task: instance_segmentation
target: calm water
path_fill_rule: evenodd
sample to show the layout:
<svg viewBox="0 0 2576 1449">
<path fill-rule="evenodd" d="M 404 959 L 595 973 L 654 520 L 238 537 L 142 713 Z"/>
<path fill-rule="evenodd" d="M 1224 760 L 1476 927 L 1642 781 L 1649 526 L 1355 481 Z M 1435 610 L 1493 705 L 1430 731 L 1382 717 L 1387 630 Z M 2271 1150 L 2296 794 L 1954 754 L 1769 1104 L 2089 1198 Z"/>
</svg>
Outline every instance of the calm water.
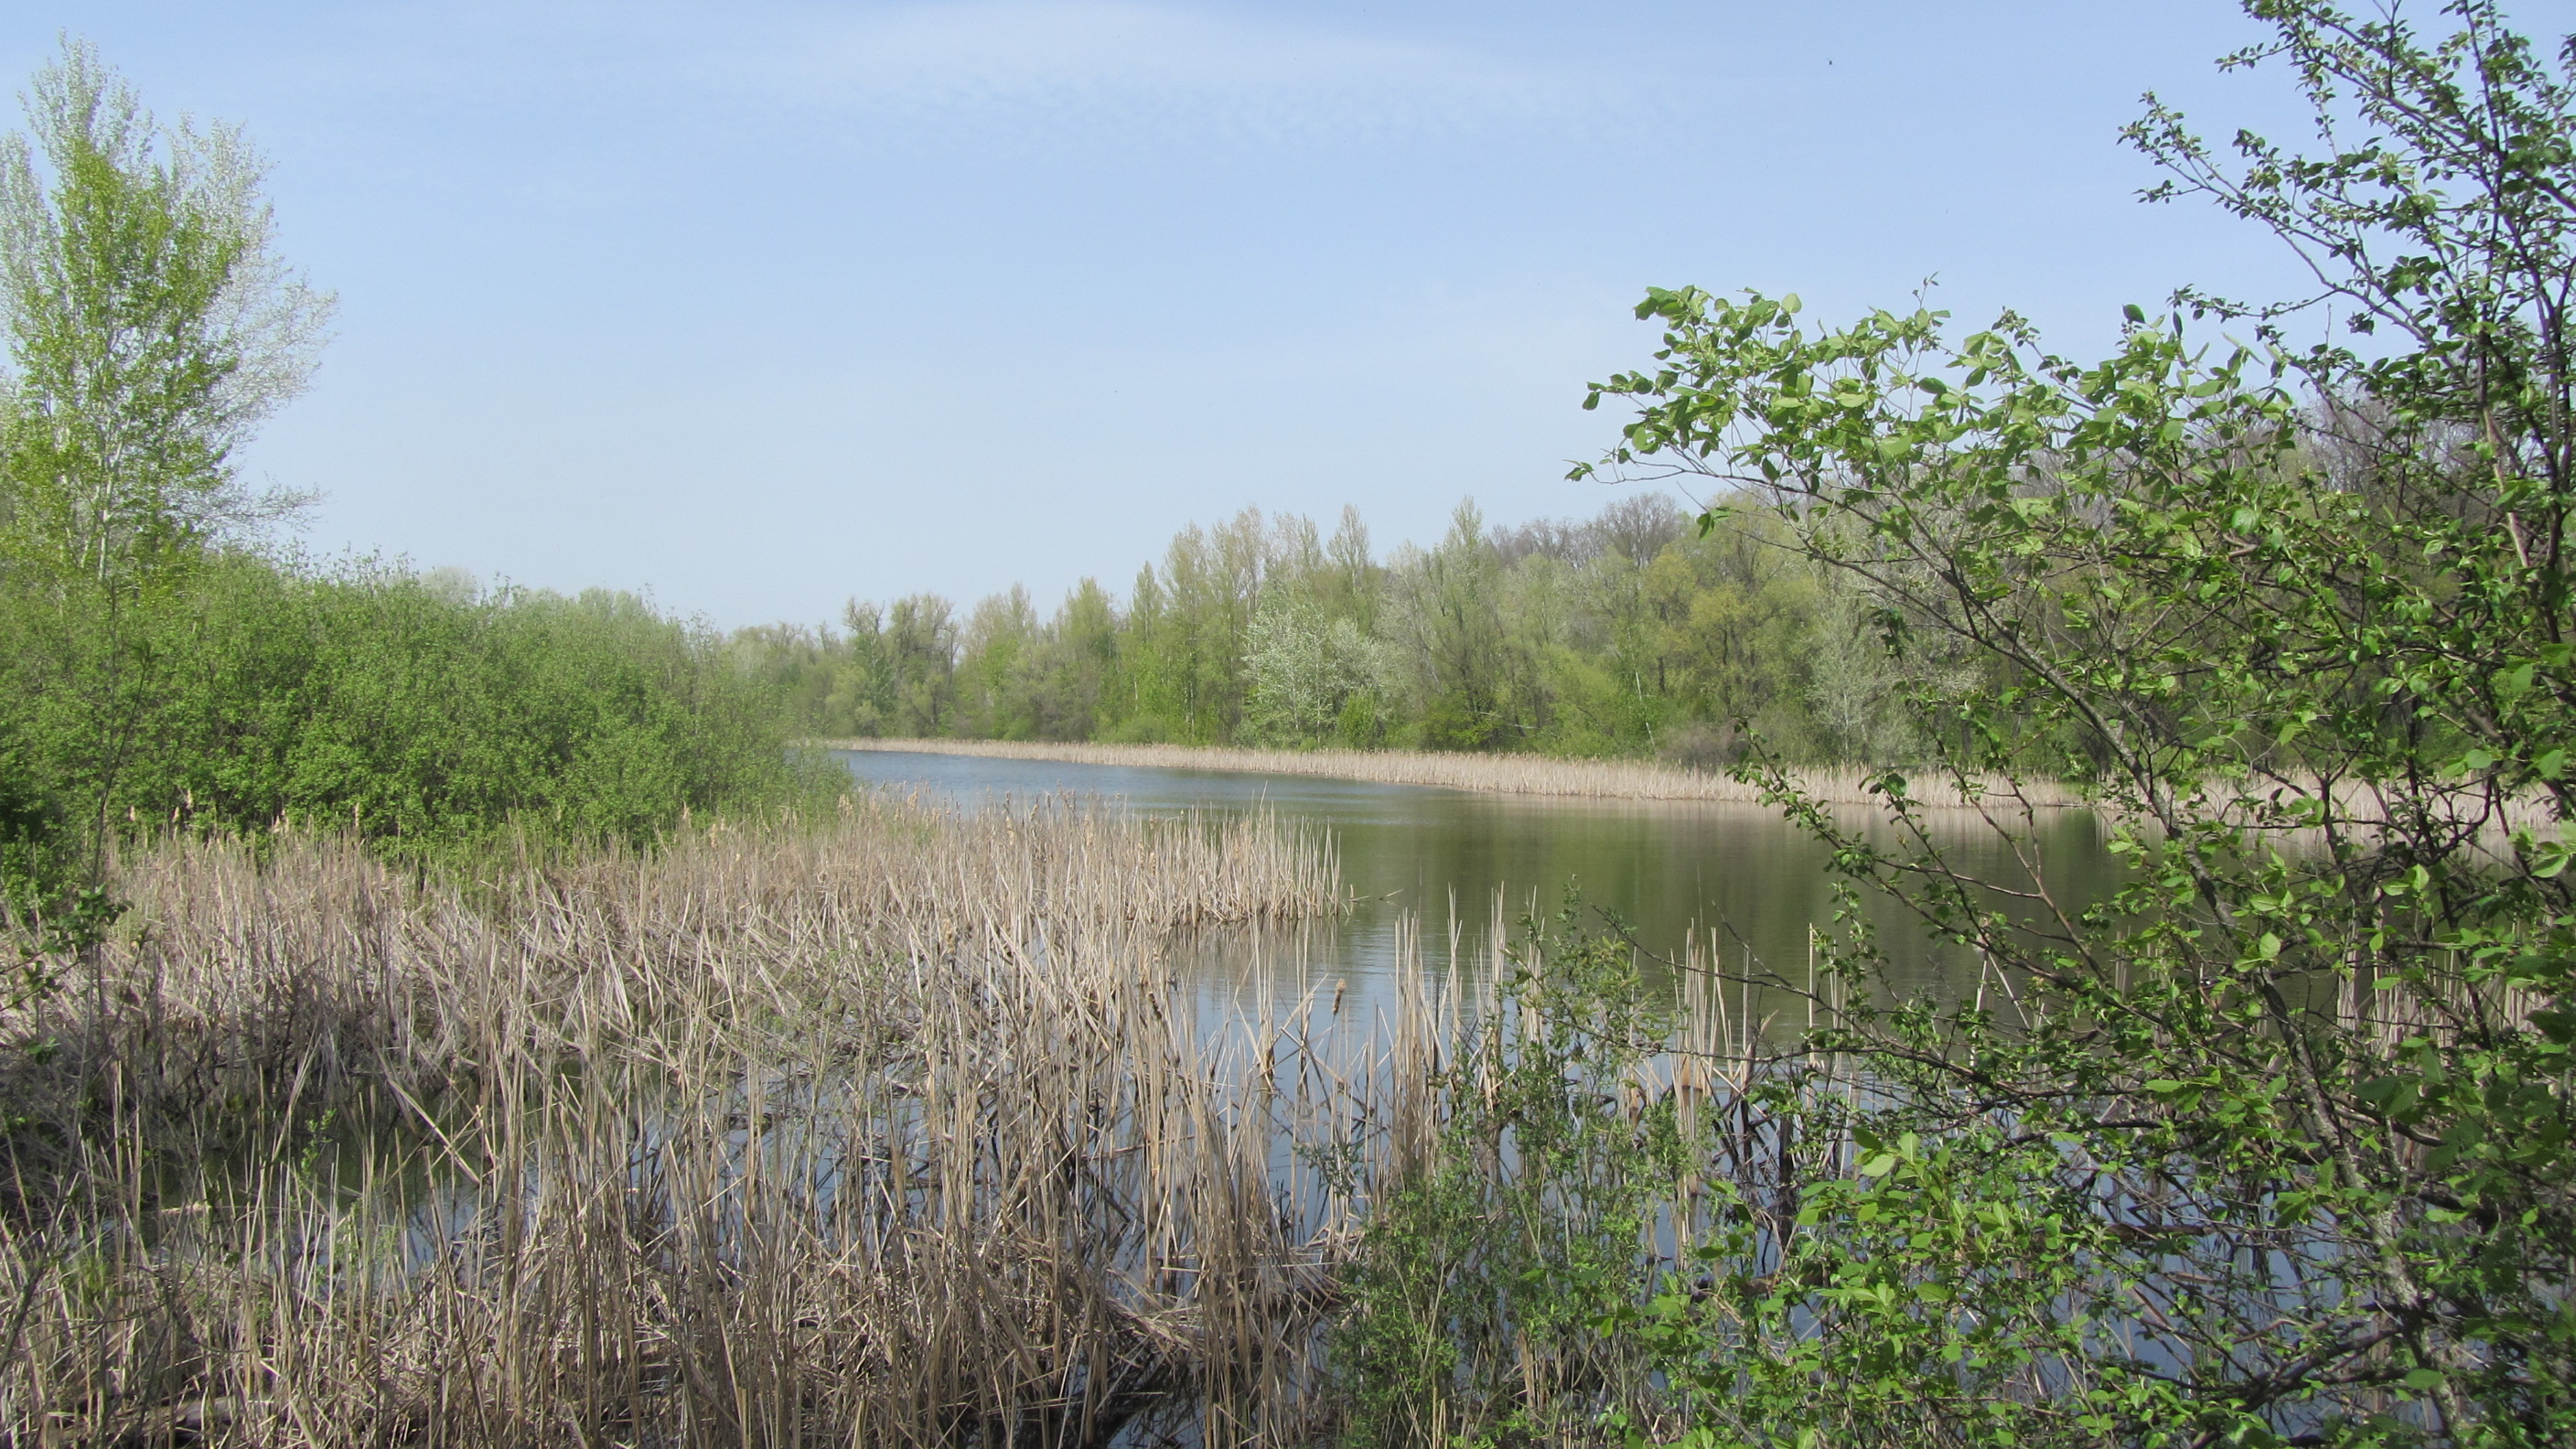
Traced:
<svg viewBox="0 0 2576 1449">
<path fill-rule="evenodd" d="M 1593 801 L 1489 794 L 1316 778 L 855 750 L 840 755 L 859 778 L 895 789 L 943 792 L 967 807 L 1067 792 L 1111 798 L 1151 813 L 1265 809 L 1331 829 L 1339 846 L 1346 885 L 1362 899 L 1348 917 L 1296 944 L 1296 977 L 1368 985 L 1387 974 L 1396 957 L 1399 916 L 1409 912 L 1421 921 L 1425 958 L 1443 965 L 1454 911 L 1467 955 L 1481 960 L 1499 894 L 1512 918 L 1536 903 L 1552 913 L 1571 884 L 1586 908 L 1614 911 L 1654 954 L 1678 955 L 1691 933 L 1715 931 L 1732 967 L 1748 949 L 1784 976 L 1803 978 L 1809 925 L 1830 926 L 1836 908 L 1824 850 L 1761 807 L 1702 803 Z M 2038 848 L 2052 887 L 2081 902 L 2107 890 L 2113 871 L 2090 816 L 2066 812 L 2045 825 Z M 1934 981 L 1948 965 L 1900 912 L 1880 905 L 1872 912 L 1904 985 Z M 1964 866 L 1996 880 L 2019 876 L 2009 852 L 1980 825 L 1962 816 L 1955 839 L 1942 842 Z M 1254 942 L 1217 942 L 1192 960 L 1196 970 L 1240 970 Z"/>
</svg>

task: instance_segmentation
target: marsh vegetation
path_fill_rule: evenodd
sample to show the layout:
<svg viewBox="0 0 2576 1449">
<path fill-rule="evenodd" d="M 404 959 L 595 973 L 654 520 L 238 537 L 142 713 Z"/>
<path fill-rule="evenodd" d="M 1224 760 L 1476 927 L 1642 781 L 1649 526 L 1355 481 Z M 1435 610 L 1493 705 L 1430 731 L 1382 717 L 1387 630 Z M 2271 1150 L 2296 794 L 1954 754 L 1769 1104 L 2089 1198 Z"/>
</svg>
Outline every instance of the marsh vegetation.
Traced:
<svg viewBox="0 0 2576 1449">
<path fill-rule="evenodd" d="M 342 832 L 243 843 L 176 838 L 122 856 L 114 881 L 133 908 L 68 981 L 9 1019 L 10 1194 L 0 1240 L 10 1313 L 0 1426 L 13 1442 L 448 1443 L 1102 1443 L 1136 1414 L 1189 1404 L 1217 1442 L 1267 1439 L 1308 1361 L 1350 1210 L 1349 1190 L 1279 1170 L 1281 1143 L 1346 1132 L 1369 1066 L 1316 1048 L 1303 1077 L 1277 1078 L 1272 1043 L 1206 1035 L 1169 978 L 1163 943 L 1178 926 L 1285 919 L 1340 906 L 1326 843 L 1259 819 L 1157 823 L 1064 802 L 974 816 L 880 799 L 811 823 L 689 830 L 652 849 L 500 863 L 472 886 L 435 884 L 388 866 Z"/>
<path fill-rule="evenodd" d="M 2576 1436 L 2576 770 L 2576 41 L 2539 49 L 2484 0 L 2449 4 L 2444 34 L 2300 0 L 2248 0 L 2269 39 L 2227 63 L 2285 70 L 2314 113 L 2315 155 L 2240 132 L 2231 160 L 2156 101 L 2125 137 L 2172 180 L 2288 243 L 2325 290 L 2275 306 L 2184 290 L 2091 363 L 2052 354 L 2019 315 L 1961 336 L 1930 306 L 1816 326 L 1795 297 L 1650 289 L 1660 347 L 1585 399 L 1634 410 L 1590 477 L 1688 485 L 1704 513 L 1633 499 L 1587 524 L 1497 531 L 1463 508 L 1442 544 L 1373 560 L 1364 530 L 1257 516 L 1183 535 L 1122 603 L 1087 585 L 1044 627 L 1017 591 L 958 617 L 935 597 L 727 640 L 613 595 L 566 600 L 295 558 L 267 528 L 296 501 L 245 490 L 234 450 L 301 383 L 327 304 L 272 255 L 256 159 L 232 131 L 163 126 L 77 41 L 33 85 L 27 135 L 0 147 L 0 908 L 18 979 L 0 1014 L 0 1434 L 20 1444 L 1356 1444 L 2538 1449 Z M 1840 884 L 1794 954 L 1696 930 L 1675 950 L 1568 900 L 1426 962 L 1419 918 L 1401 923 L 1387 998 L 1263 986 L 1204 1010 L 1174 968 L 1190 932 L 1282 930 L 1349 906 L 1330 841 L 1266 813 L 1164 819 L 1062 800 L 963 811 L 866 792 L 785 747 L 788 734 L 1666 755 L 1781 813 Z M 1703 774 L 1535 761 L 1451 767 L 1421 754 L 1313 762 L 1364 777 L 1641 796 Z M 2113 880 L 2077 890 L 2044 848 L 2070 797 L 2109 821 Z M 1889 920 L 1959 968 L 1910 976 Z"/>
</svg>

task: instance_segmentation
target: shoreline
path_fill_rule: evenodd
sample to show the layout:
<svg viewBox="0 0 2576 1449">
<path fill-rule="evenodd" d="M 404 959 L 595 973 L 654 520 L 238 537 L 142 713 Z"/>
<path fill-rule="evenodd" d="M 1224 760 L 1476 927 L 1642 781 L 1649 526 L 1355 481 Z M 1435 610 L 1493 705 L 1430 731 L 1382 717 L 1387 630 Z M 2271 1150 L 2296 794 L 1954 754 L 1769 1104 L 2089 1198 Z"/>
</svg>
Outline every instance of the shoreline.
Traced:
<svg viewBox="0 0 2576 1449">
<path fill-rule="evenodd" d="M 1578 798 L 1761 804 L 1758 790 L 1724 775 L 1651 761 L 1400 751 L 1297 751 L 1207 746 L 891 738 L 802 740 L 805 746 L 836 751 L 942 754 L 1089 764 L 1325 777 L 1373 783 L 1435 787 L 1486 793 Z M 1792 771 L 1816 797 L 1838 806 L 1879 804 L 1867 789 L 1868 771 L 1844 767 Z M 1949 781 L 1930 778 L 1910 781 L 1921 804 L 1939 808 L 1964 808 L 1970 804 Z M 2020 788 L 2034 807 L 2075 807 L 2082 803 L 2071 790 L 2052 781 L 2032 781 Z M 1991 782 L 1990 802 L 2007 807 L 2019 806 L 2004 781 Z"/>
</svg>

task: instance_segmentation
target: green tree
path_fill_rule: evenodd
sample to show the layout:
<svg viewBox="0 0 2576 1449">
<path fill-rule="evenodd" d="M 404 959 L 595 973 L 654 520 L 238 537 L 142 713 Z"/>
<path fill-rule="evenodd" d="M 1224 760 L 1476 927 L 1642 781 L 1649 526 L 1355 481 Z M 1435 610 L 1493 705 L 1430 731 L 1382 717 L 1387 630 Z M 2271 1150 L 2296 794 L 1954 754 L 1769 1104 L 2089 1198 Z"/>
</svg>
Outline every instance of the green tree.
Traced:
<svg viewBox="0 0 2576 1449">
<path fill-rule="evenodd" d="M 1397 667 L 1387 646 L 1363 634 L 1351 618 L 1328 618 L 1322 608 L 1298 590 L 1275 589 L 1264 597 L 1245 634 L 1245 665 L 1249 679 L 1245 711 L 1246 732 L 1256 741 L 1292 747 L 1371 733 L 1394 686 Z"/>
<path fill-rule="evenodd" d="M 88 44 L 67 41 L 61 59 L 36 75 L 26 99 L 29 132 L 0 139 L 0 325 L 5 325 L 9 362 L 0 414 L 0 473 L 7 493 L 0 535 L 10 566 L 65 588 L 78 581 L 109 590 L 140 588 L 156 570 L 272 518 L 295 499 L 251 494 L 238 480 L 233 456 L 261 420 L 303 388 L 332 303 L 287 269 L 271 247 L 271 212 L 259 193 L 265 166 L 234 128 L 160 125 Z"/>
<path fill-rule="evenodd" d="M 92 870 L 103 850 L 120 781 L 144 745 L 143 729 L 170 662 L 151 647 L 156 625 L 210 545 L 248 537 L 297 500 L 253 493 L 240 483 L 233 456 L 258 422 L 303 386 L 330 307 L 275 256 L 259 160 L 233 128 L 160 125 L 87 44 L 66 40 L 61 59 L 37 74 L 26 97 L 27 133 L 0 138 L 0 324 L 8 359 L 0 375 L 0 607 L 16 640 L 7 660 L 10 728 L 23 746 L 14 793 L 50 800 L 46 815 L 86 832 Z"/>
<path fill-rule="evenodd" d="M 2018 318 L 1956 340 L 1929 310 L 1808 331 L 1794 300 L 1656 290 L 1638 310 L 1666 329 L 1655 367 L 1598 384 L 1592 397 L 1637 400 L 1614 468 L 1676 465 L 1773 498 L 1814 564 L 1855 576 L 1878 603 L 1935 763 L 1963 786 L 2077 745 L 2131 869 L 2117 897 L 2088 907 L 2056 889 L 2013 792 L 1989 793 L 1984 816 L 2022 847 L 2034 881 L 1965 879 L 1899 773 L 1880 778 L 1894 832 L 1861 831 L 1764 764 L 1747 766 L 1860 884 L 1895 894 L 1985 971 L 1952 997 L 1892 1002 L 1865 935 L 1829 942 L 1824 1049 L 1858 1065 L 1866 1095 L 1767 1089 L 1782 1145 L 1773 1196 L 1717 1194 L 1696 1283 L 1627 1321 L 1650 1334 L 1704 1444 L 2563 1444 L 2576 1437 L 2576 895 L 2567 825 L 2576 814 L 2576 623 L 2569 527 L 2576 500 L 2568 306 L 2576 272 L 2576 41 L 2545 55 L 2482 0 L 2457 0 L 2448 35 L 2303 0 L 2252 0 L 2274 38 L 2227 63 L 2285 67 L 2313 104 L 2323 149 L 2309 155 L 2242 133 L 2229 159 L 2156 104 L 2128 137 L 2175 178 L 2158 196 L 2201 195 L 2270 229 L 2310 263 L 2324 286 L 2315 302 L 2257 308 L 2186 290 L 2166 319 L 2132 308 L 2120 347 L 2098 363 L 2051 356 Z M 2303 333 L 2326 307 L 2367 341 Z"/>
<path fill-rule="evenodd" d="M 1089 739 L 1101 728 L 1120 663 L 1120 619 L 1112 597 L 1094 580 L 1086 577 L 1070 592 L 1051 621 L 1030 661 L 1029 705 L 1037 737 L 1055 740 Z"/>
<path fill-rule="evenodd" d="M 1479 749 L 1505 743 L 1508 724 L 1503 709 L 1507 663 L 1503 623 L 1497 603 L 1503 565 L 1486 532 L 1481 512 L 1470 498 L 1454 509 L 1449 530 L 1438 548 L 1399 555 L 1398 584 L 1390 601 L 1388 628 L 1417 667 L 1422 744 L 1439 749 Z"/>
<path fill-rule="evenodd" d="M 1035 736 L 1037 723 L 1031 695 L 1031 659 L 1038 642 L 1039 625 L 1024 586 L 1014 586 L 1009 592 L 988 596 L 974 608 L 963 633 L 958 666 L 960 732 L 981 738 L 1028 739 Z"/>
<path fill-rule="evenodd" d="M 1690 712 L 1720 721 L 1747 720 L 1763 727 L 1783 745 L 1805 754 L 1804 705 L 1808 696 L 1807 666 L 1814 651 L 1813 624 L 1821 601 L 1814 571 L 1783 546 L 1783 530 L 1768 517 L 1727 517 L 1699 536 L 1668 547 L 1648 566 L 1643 584 L 1646 601 L 1664 625 L 1656 666 L 1684 673 Z"/>
<path fill-rule="evenodd" d="M 918 594 L 897 600 L 888 610 L 882 634 L 870 636 L 868 658 L 877 674 L 872 693 L 882 701 L 880 718 L 887 724 L 886 732 L 900 736 L 928 737 L 946 732 L 955 712 L 958 631 L 950 602 L 936 595 Z"/>
</svg>

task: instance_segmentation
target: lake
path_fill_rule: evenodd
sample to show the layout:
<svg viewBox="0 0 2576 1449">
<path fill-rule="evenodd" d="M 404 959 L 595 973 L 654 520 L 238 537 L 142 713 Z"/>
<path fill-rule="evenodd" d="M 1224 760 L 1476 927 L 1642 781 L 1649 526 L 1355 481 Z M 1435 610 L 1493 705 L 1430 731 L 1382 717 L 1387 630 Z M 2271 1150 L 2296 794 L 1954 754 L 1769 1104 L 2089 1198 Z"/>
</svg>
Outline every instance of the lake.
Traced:
<svg viewBox="0 0 2576 1449">
<path fill-rule="evenodd" d="M 885 751 L 841 751 L 838 755 L 861 780 L 892 790 L 946 795 L 967 809 L 1065 794 L 1097 797 L 1161 815 L 1262 810 L 1331 831 L 1355 905 L 1345 917 L 1282 941 L 1244 932 L 1193 945 L 1182 954 L 1184 969 L 1221 981 L 1243 979 L 1257 958 L 1290 991 L 1343 982 L 1371 996 L 1396 965 L 1402 918 L 1419 920 L 1422 952 L 1434 969 L 1445 968 L 1454 915 L 1466 965 L 1485 960 L 1499 896 L 1508 920 L 1532 908 L 1553 913 L 1571 884 L 1589 916 L 1604 909 L 1626 922 L 1649 954 L 1677 957 L 1695 932 L 1738 966 L 1747 952 L 1787 979 L 1804 981 L 1809 926 L 1830 927 L 1837 907 L 1825 849 L 1763 807 L 1699 802 L 1622 801 L 1496 794 L 1321 778 Z M 2109 890 L 2116 868 L 2089 813 L 2068 810 L 2044 816 L 2036 847 L 2050 886 L 2078 903 Z M 1955 952 L 1930 946 L 1905 913 L 1873 897 L 1868 909 L 1894 964 L 1894 983 L 1901 991 L 1933 986 L 1956 971 Z M 1935 822 L 1953 859 L 1979 876 L 2006 881 L 2023 875 L 2005 844 L 1964 811 Z M 1784 999 L 1761 1007 L 1778 1019 L 1792 1004 Z"/>
</svg>

